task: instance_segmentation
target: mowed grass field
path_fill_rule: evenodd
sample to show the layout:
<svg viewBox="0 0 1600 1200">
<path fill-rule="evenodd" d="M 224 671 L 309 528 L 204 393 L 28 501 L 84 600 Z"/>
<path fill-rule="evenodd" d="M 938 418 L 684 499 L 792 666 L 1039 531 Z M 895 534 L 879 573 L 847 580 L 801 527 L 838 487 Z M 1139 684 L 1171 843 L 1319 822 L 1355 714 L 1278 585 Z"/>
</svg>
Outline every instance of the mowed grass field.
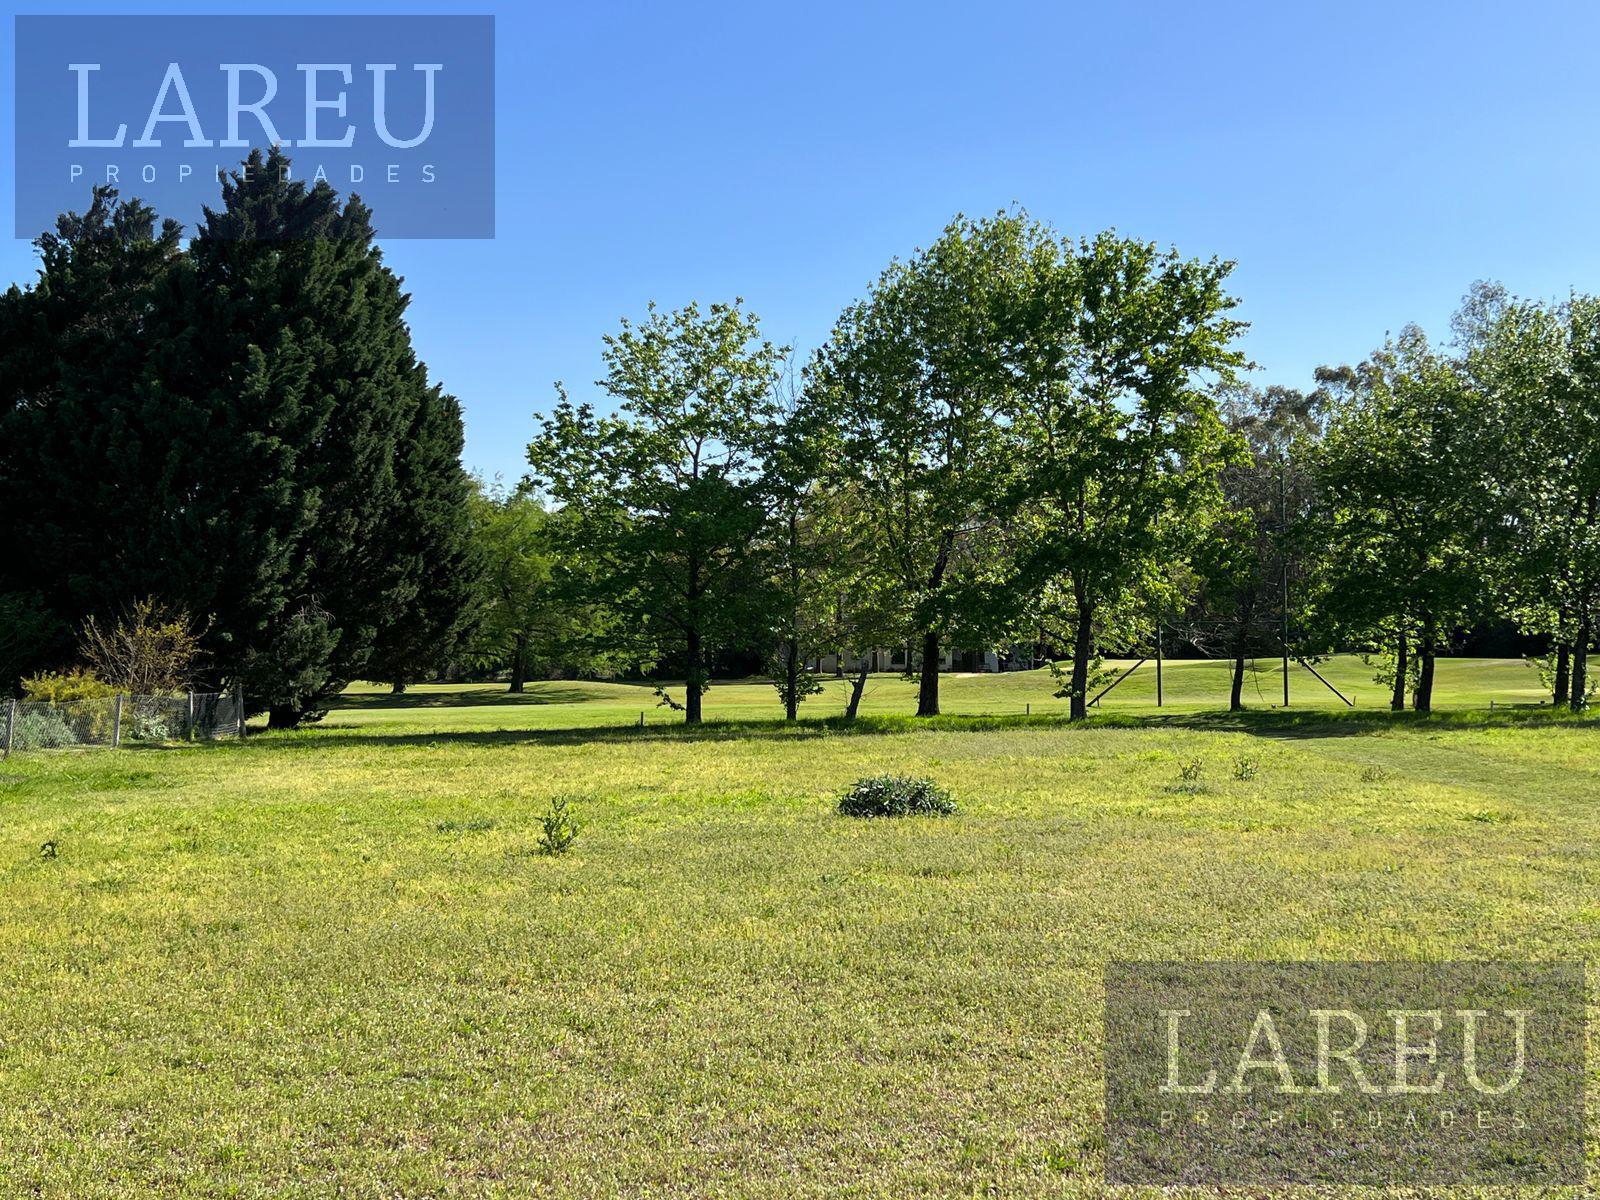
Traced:
<svg viewBox="0 0 1600 1200">
<path fill-rule="evenodd" d="M 384 686 L 354 684 L 325 723 L 326 727 L 369 731 L 526 729 L 638 723 L 642 713 L 647 726 L 678 724 L 683 717 L 660 703 L 652 688 L 637 684 L 593 682 L 539 682 L 514 697 L 501 684 L 419 685 L 397 698 Z M 1146 662 L 1104 696 L 1094 711 L 1101 715 L 1153 717 L 1210 712 L 1227 708 L 1232 666 L 1226 662 L 1181 660 L 1163 664 L 1162 705 L 1157 708 L 1155 663 Z M 1524 660 L 1438 659 L 1435 708 L 1441 711 L 1497 707 L 1537 708 L 1549 700 L 1536 670 Z M 1000 674 L 948 674 L 941 679 L 941 712 L 948 715 L 1065 715 L 1068 702 L 1054 695 L 1059 686 L 1047 670 Z M 707 720 L 766 721 L 782 718 L 782 707 L 771 684 L 765 681 L 719 682 L 704 695 Z M 1359 712 L 1388 711 L 1389 689 L 1375 682 L 1373 669 L 1354 656 L 1340 656 L 1315 667 Z M 898 675 L 870 675 L 860 708 L 863 715 L 911 715 L 916 709 L 917 682 Z M 1283 705 L 1283 671 L 1278 659 L 1253 660 L 1243 689 L 1246 708 L 1270 711 Z M 1290 663 L 1290 707 L 1295 711 L 1353 711 L 1306 667 Z M 842 715 L 848 698 L 849 680 L 824 677 L 820 694 L 806 698 L 800 713 L 810 719 Z M 1130 659 L 1107 661 L 1105 670 L 1119 675 L 1135 665 Z M 682 687 L 667 687 L 668 694 L 681 704 Z"/>
<path fill-rule="evenodd" d="M 1206 666 L 1173 665 L 1163 720 L 1133 703 L 1076 729 L 1051 716 L 870 717 L 849 730 L 820 720 L 784 728 L 765 684 L 714 688 L 706 728 L 684 731 L 639 688 L 547 683 L 514 702 L 485 688 L 419 688 L 399 699 L 357 688 L 319 728 L 217 746 L 14 755 L 0 776 L 0 1197 L 1102 1196 L 1101 970 L 1108 959 L 1592 958 L 1600 939 L 1600 724 L 1496 705 L 1537 703 L 1537 680 L 1520 664 L 1442 663 L 1441 716 L 1391 721 L 1360 664 L 1334 664 L 1363 707 L 1353 715 L 1311 708 L 1315 679 L 1296 680 L 1296 712 L 1220 717 Z M 960 800 L 956 817 L 854 822 L 833 814 L 833 798 L 857 776 L 888 770 L 932 775 Z M 1045 675 L 948 679 L 947 712 L 1013 714 L 1054 705 Z M 566 857 L 537 855 L 538 816 L 567 795 L 584 829 Z M 874 679 L 867 712 L 909 711 L 909 685 Z M 833 691 L 806 706 L 819 717 L 838 709 Z"/>
</svg>

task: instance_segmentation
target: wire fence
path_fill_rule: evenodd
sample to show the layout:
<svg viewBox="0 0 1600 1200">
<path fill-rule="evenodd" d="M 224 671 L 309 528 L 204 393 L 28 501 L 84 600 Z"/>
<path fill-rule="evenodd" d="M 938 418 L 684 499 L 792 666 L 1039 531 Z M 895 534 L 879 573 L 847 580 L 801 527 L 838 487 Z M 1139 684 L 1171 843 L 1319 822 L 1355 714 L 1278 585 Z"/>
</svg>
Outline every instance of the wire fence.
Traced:
<svg viewBox="0 0 1600 1200">
<path fill-rule="evenodd" d="M 237 692 L 219 693 L 187 693 L 161 696 L 123 695 L 83 700 L 55 702 L 0 701 L 0 718 L 3 722 L 3 753 L 65 748 L 118 747 L 124 745 L 217 740 L 244 736 L 242 698 Z"/>
</svg>

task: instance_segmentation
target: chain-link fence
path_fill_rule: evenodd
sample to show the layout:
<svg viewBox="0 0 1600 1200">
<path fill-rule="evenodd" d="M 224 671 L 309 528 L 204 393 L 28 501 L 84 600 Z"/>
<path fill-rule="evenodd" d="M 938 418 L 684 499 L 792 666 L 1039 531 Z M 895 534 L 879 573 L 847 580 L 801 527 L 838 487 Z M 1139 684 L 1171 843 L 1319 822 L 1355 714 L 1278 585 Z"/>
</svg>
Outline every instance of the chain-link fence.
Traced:
<svg viewBox="0 0 1600 1200">
<path fill-rule="evenodd" d="M 60 748 L 115 747 L 122 745 L 214 740 L 242 736 L 243 709 L 238 693 L 188 693 L 162 696 L 121 695 L 85 700 L 54 702 L 0 701 L 4 753 Z"/>
</svg>

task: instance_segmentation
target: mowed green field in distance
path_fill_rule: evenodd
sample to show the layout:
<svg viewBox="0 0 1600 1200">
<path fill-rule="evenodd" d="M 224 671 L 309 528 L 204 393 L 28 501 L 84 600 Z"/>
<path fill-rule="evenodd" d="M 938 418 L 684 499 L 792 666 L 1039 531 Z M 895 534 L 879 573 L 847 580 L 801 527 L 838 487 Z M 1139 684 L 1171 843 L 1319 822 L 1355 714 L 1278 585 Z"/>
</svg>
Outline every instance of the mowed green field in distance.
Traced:
<svg viewBox="0 0 1600 1200">
<path fill-rule="evenodd" d="M 779 723 L 768 684 L 718 685 L 698 731 L 621 685 L 539 684 L 521 701 L 484 687 L 416 688 L 398 699 L 356 688 L 318 729 L 211 746 L 15 755 L 0 770 L 0 1193 L 45 1197 L 1105 1196 L 1102 1168 L 1101 971 L 1108 960 L 1593 958 L 1600 938 L 1600 725 L 1526 708 L 1490 714 L 1486 704 L 1537 704 L 1537 680 L 1522 663 L 1441 663 L 1441 716 L 1390 720 L 1360 663 L 1334 665 L 1363 708 L 1225 718 L 1197 711 L 1224 672 L 1174 663 L 1170 720 L 1131 705 L 1076 729 L 1051 716 L 911 720 L 908 684 L 875 678 L 860 726 Z M 882 770 L 930 775 L 961 802 L 958 816 L 862 822 L 834 815 L 835 796 L 856 777 Z M 1014 714 L 1053 701 L 1047 675 L 947 679 L 947 712 Z M 538 855 L 539 819 L 556 796 L 569 796 L 583 831 L 567 856 Z M 1316 680 L 1295 683 L 1309 711 Z M 838 711 L 834 692 L 805 711 Z"/>
<path fill-rule="evenodd" d="M 524 695 L 508 695 L 504 684 L 420 684 L 396 698 L 387 686 L 356 684 L 349 688 L 324 724 L 329 728 L 409 730 L 420 722 L 429 729 L 485 730 L 638 723 L 641 712 L 647 725 L 681 723 L 682 715 L 659 703 L 652 687 L 635 683 L 557 681 L 529 683 Z M 1095 710 L 1104 715 L 1157 716 L 1227 709 L 1232 664 L 1216 661 L 1176 660 L 1163 664 L 1162 707 L 1156 707 L 1155 662 L 1147 661 L 1104 696 Z M 1434 706 L 1441 711 L 1497 706 L 1535 709 L 1549 700 L 1535 668 L 1523 660 L 1439 658 Z M 941 678 L 941 712 L 950 715 L 1065 715 L 1068 703 L 1054 694 L 1061 686 L 1046 669 L 996 674 L 947 674 Z M 710 720 L 774 720 L 782 717 L 782 705 L 769 681 L 719 681 L 704 695 L 705 716 Z M 1362 712 L 1388 711 L 1389 689 L 1374 680 L 1374 669 L 1356 656 L 1344 655 L 1315 665 L 1318 672 Z M 866 716 L 909 715 L 916 711 L 917 681 L 893 674 L 873 674 L 867 682 L 860 711 Z M 1280 659 L 1256 659 L 1246 675 L 1243 699 L 1247 709 L 1268 711 L 1283 706 L 1283 674 Z M 1290 663 L 1290 707 L 1294 710 L 1352 711 L 1304 666 Z M 846 680 L 825 676 L 822 693 L 806 698 L 800 709 L 805 719 L 842 715 L 851 685 Z M 1111 660 L 1105 670 L 1121 674 L 1134 665 L 1133 660 Z M 668 686 L 667 693 L 681 704 L 682 686 Z"/>
</svg>

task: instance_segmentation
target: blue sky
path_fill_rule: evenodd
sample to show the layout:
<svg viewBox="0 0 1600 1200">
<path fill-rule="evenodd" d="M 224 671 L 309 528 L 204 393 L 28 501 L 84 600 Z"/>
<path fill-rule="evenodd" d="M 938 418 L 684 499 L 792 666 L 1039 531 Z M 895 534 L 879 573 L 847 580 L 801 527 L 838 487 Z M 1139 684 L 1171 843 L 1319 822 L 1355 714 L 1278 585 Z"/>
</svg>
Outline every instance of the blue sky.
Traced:
<svg viewBox="0 0 1600 1200">
<path fill-rule="evenodd" d="M 418 5 L 386 0 L 338 6 L 339 12 L 488 12 L 497 15 L 498 237 L 493 241 L 391 241 L 384 250 L 413 293 L 412 324 L 419 353 L 466 408 L 468 466 L 518 477 L 533 420 L 562 378 L 578 398 L 594 397 L 601 335 L 646 305 L 745 297 L 773 338 L 809 351 L 888 260 L 929 240 L 955 212 L 984 213 L 1019 203 L 1066 234 L 1113 227 L 1193 254 L 1231 257 L 1259 382 L 1306 383 L 1315 364 L 1356 359 L 1409 319 L 1437 332 L 1474 278 L 1496 278 L 1528 296 L 1600 289 L 1597 217 L 1600 6 L 1474 4 L 717 4 Z M 80 12 L 227 13 L 219 4 L 97 2 Z M 32 248 L 9 239 L 0 248 L 4 280 L 32 278 Z M 14 175 L 11 77 L 0 90 L 0 159 Z M 12 229 L 11 188 L 0 189 L 0 231 Z M 253 0 L 242 13 L 314 11 Z M 10 7 L 11 13 L 75 11 L 56 4 Z M 12 71 L 11 22 L 0 59 Z"/>
</svg>

